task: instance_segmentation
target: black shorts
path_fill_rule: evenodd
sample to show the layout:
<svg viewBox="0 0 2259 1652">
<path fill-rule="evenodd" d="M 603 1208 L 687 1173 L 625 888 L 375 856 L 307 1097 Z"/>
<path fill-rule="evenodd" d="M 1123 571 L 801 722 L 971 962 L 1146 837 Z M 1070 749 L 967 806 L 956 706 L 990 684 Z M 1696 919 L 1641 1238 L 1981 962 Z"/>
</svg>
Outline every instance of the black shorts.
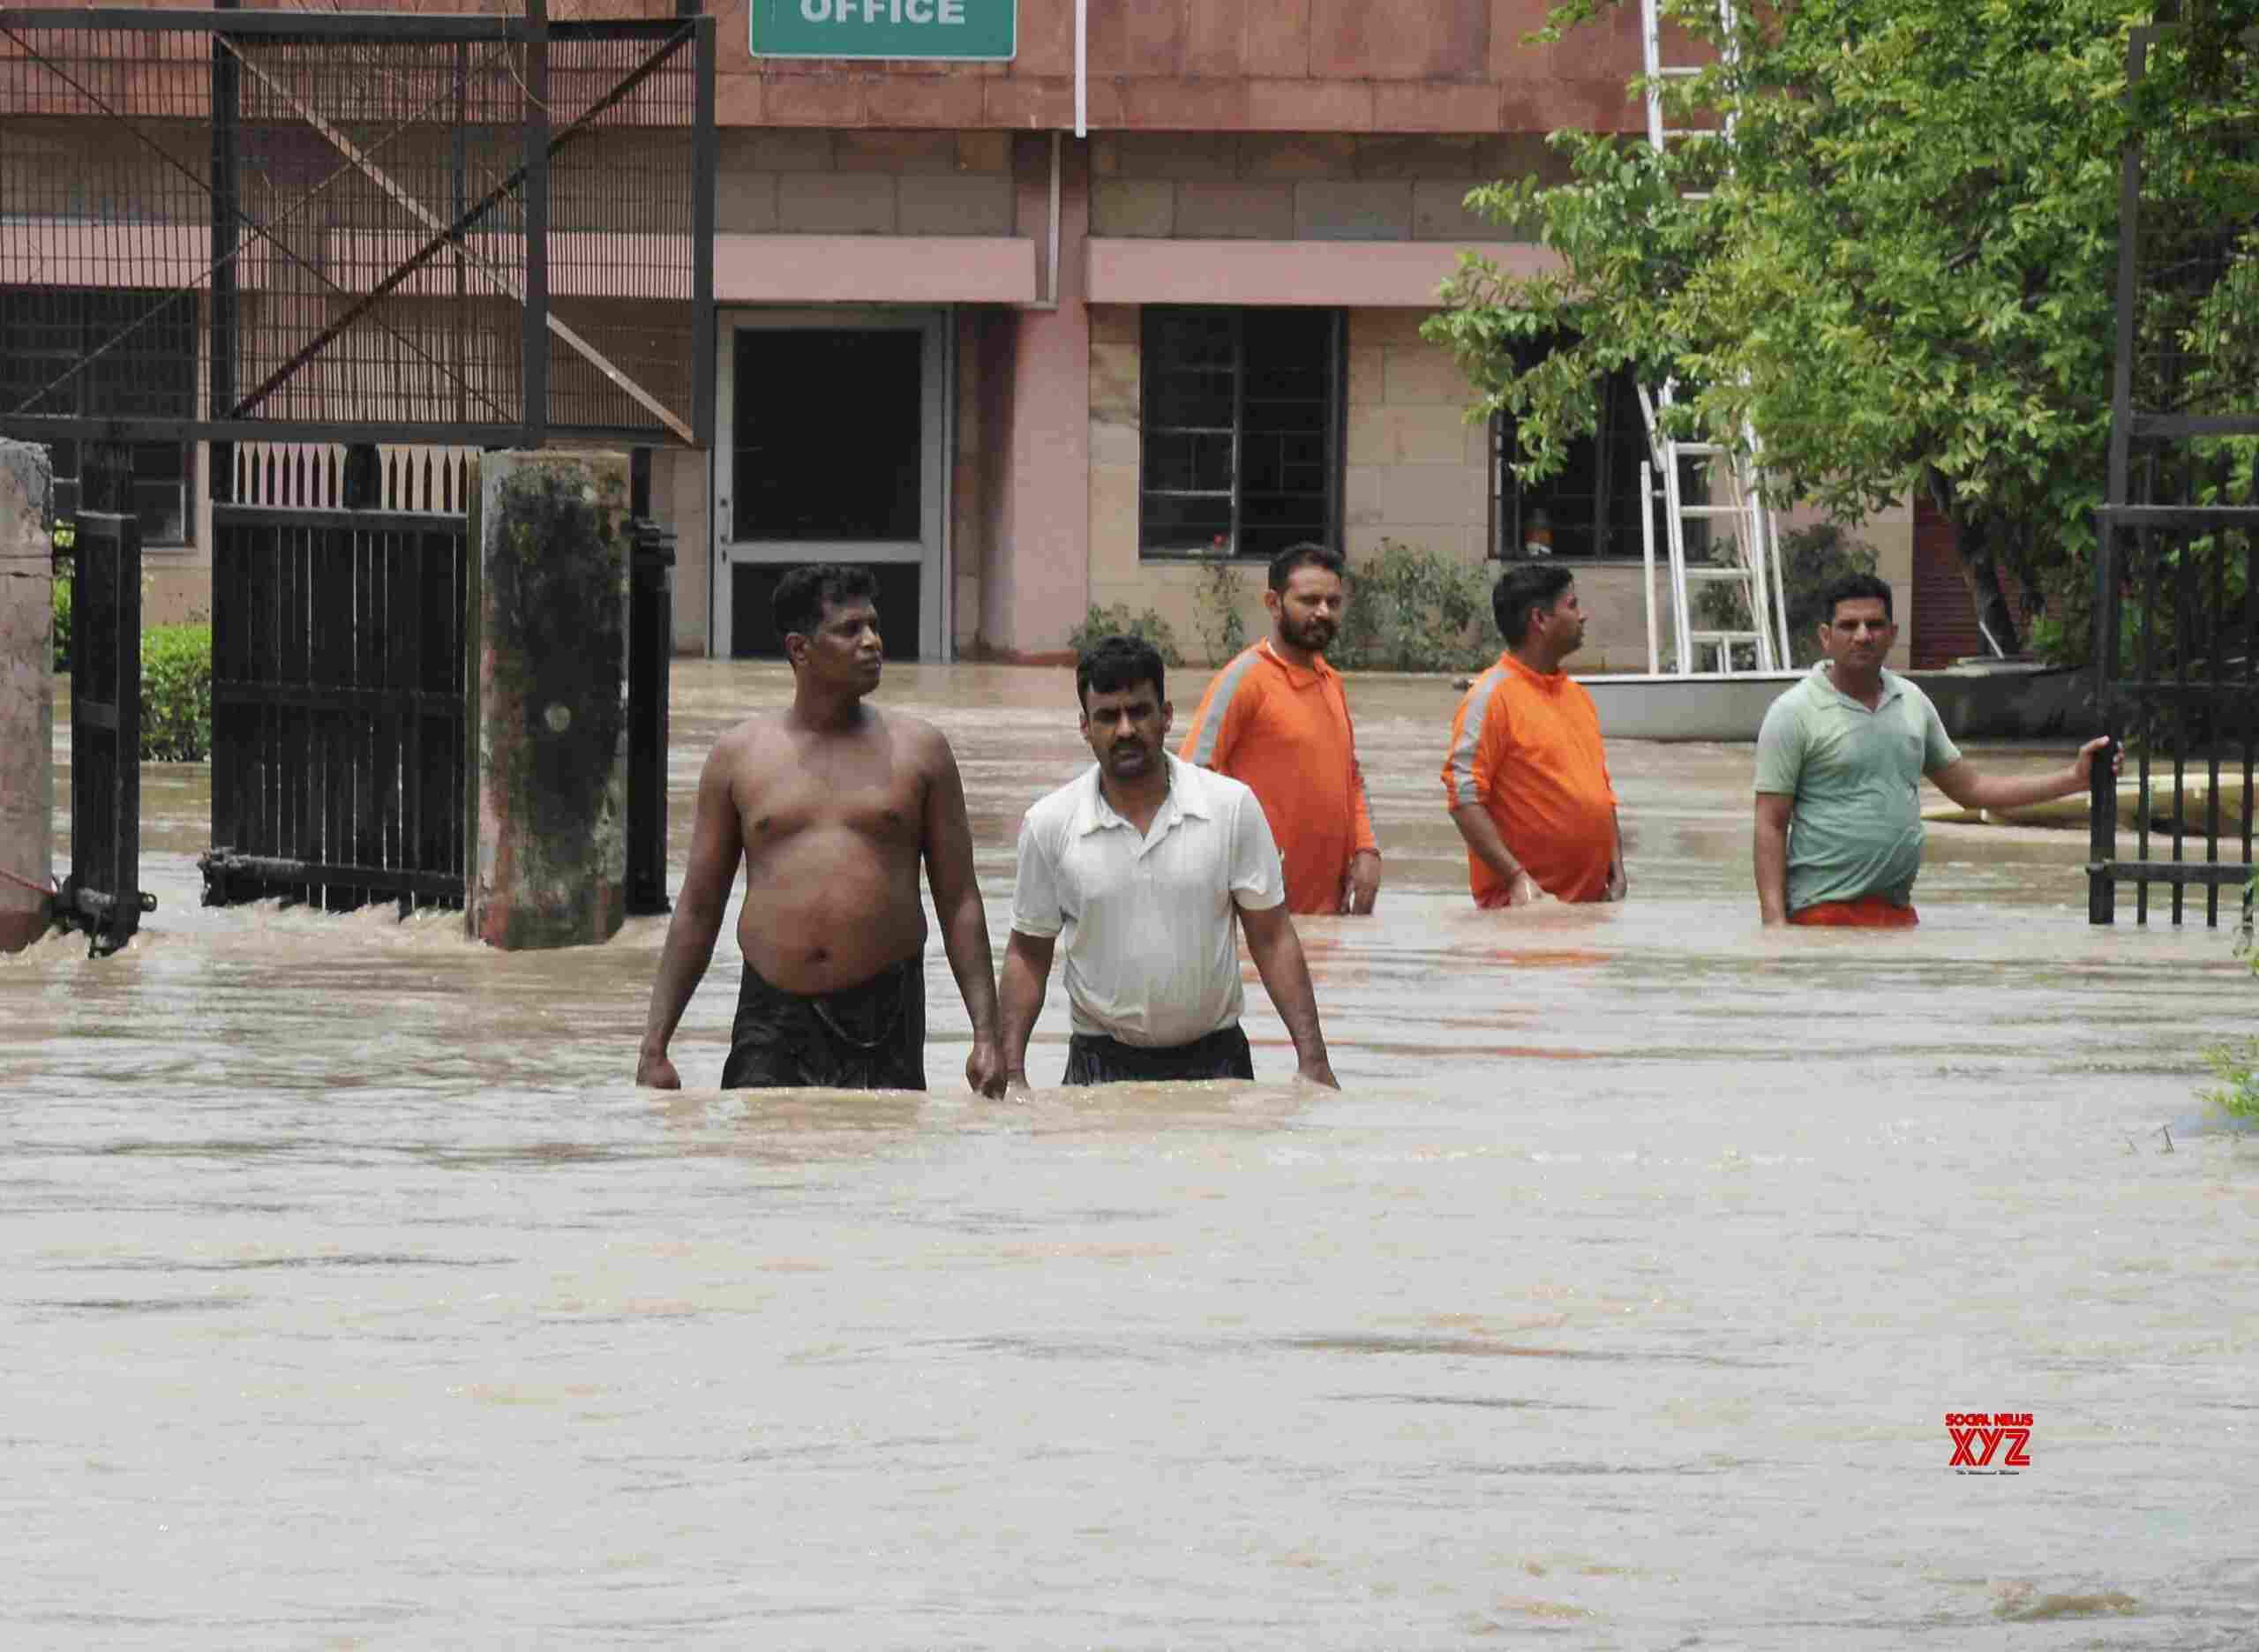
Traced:
<svg viewBox="0 0 2259 1652">
<path fill-rule="evenodd" d="M 1069 1085 L 1139 1081 L 1180 1082 L 1233 1078 L 1253 1079 L 1250 1047 L 1241 1027 L 1236 1024 L 1184 1045 L 1162 1048 L 1134 1047 L 1103 1035 L 1070 1034 L 1067 1063 L 1062 1084 Z"/>
<path fill-rule="evenodd" d="M 854 986 L 825 994 L 803 995 L 776 987 L 746 965 L 721 1088 L 789 1087 L 925 1090 L 923 1060 L 926 1025 L 922 956 L 912 956 Z"/>
</svg>

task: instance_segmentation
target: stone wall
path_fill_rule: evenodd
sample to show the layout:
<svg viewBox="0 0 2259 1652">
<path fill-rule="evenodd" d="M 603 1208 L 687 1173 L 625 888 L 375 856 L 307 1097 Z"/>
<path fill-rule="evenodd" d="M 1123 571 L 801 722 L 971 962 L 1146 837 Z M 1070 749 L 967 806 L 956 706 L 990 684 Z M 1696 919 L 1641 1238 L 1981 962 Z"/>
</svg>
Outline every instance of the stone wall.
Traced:
<svg viewBox="0 0 2259 1652">
<path fill-rule="evenodd" d="M 23 884 L 47 887 L 51 877 L 53 792 L 53 596 L 51 545 L 45 522 L 52 477 L 44 448 L 0 439 L 0 871 L 11 875 L 0 881 L 0 952 L 17 950 L 46 932 L 49 903 Z"/>
<path fill-rule="evenodd" d="M 1640 130 L 1643 111 L 1625 88 L 1642 64 L 1638 8 L 1615 8 L 1557 44 L 1531 43 L 1550 0 L 1283 0 L 1239 7 L 1165 0 L 1088 0 L 1083 48 L 1088 123 L 1098 131 L 1525 131 Z M 1074 124 L 1077 45 L 1074 0 L 1019 0 L 1017 55 L 1010 62 L 839 64 L 751 57 L 742 11 L 728 13 L 719 35 L 717 116 L 722 126 L 1063 129 Z M 1668 62 L 1688 59 L 1674 26 L 1666 26 Z"/>
<path fill-rule="evenodd" d="M 720 132 L 716 228 L 719 233 L 1009 237 L 1017 232 L 1009 134 L 996 131 L 729 130 Z"/>
<path fill-rule="evenodd" d="M 1122 133 L 1101 134 L 1092 139 L 1092 233 L 1099 237 L 1284 240 L 1496 241 L 1504 231 L 1462 205 L 1468 190 L 1507 176 L 1565 177 L 1561 161 L 1535 135 L 1288 133 Z"/>
</svg>

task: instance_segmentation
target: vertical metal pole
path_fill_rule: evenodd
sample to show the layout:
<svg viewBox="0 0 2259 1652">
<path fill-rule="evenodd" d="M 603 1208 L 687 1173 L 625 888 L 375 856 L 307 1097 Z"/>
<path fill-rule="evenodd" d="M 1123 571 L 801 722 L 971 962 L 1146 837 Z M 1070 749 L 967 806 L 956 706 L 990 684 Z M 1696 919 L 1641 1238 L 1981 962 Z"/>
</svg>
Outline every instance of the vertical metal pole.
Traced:
<svg viewBox="0 0 2259 1652">
<path fill-rule="evenodd" d="M 2121 158 L 2115 354 L 2106 497 L 2109 507 L 2122 507 L 2129 501 L 2131 417 L 2142 153 L 2138 139 L 2130 139 Z M 2096 560 L 2095 619 L 2096 703 L 2106 733 L 2123 726 L 2114 686 L 2120 668 L 2122 552 L 2127 541 L 2114 517 L 2105 511 Z M 2114 877 L 2107 868 L 2115 860 L 2117 797 L 2114 781 L 2099 763 L 2090 778 L 2090 924 L 2114 923 Z M 2129 110 L 2143 71 L 2150 29 L 2136 28 L 2128 43 L 2127 101 Z M 2146 860 L 2148 742 L 2145 725 L 2140 765 L 2141 858 Z M 2137 922 L 2146 922 L 2147 884 L 2136 879 Z M 2136 708 L 2147 708 L 2146 689 L 2132 697 Z M 2143 668 L 2145 678 L 2149 663 L 2145 625 Z M 2149 552 L 2145 534 L 2138 542 L 2145 564 Z"/>
<path fill-rule="evenodd" d="M 524 29 L 526 59 L 523 141 L 525 175 L 523 208 L 526 265 L 522 333 L 522 444 L 529 449 L 543 446 L 549 424 L 549 37 L 546 0 L 527 0 Z"/>
<path fill-rule="evenodd" d="M 2133 539 L 2141 567 L 2142 593 L 2136 612 L 2141 633 L 2135 691 L 2132 701 L 2141 716 L 2141 754 L 2139 762 L 2137 859 L 2146 864 L 2150 857 L 2152 755 L 2157 725 L 2155 625 L 2158 574 L 2155 547 L 2149 529 L 2136 528 Z M 2136 879 L 2136 922 L 2147 924 L 2150 886 L 2146 879 Z M 2144 497 L 2154 497 L 2154 451 L 2147 469 L 2150 484 L 2144 490 Z"/>
<path fill-rule="evenodd" d="M 2217 867 L 2219 860 L 2220 800 L 2220 740 L 2230 705 L 2225 695 L 2225 660 L 2221 635 L 2225 607 L 2225 568 L 2229 554 L 2229 533 L 2218 529 L 2210 537 L 2211 590 L 2204 618 L 2209 641 L 2203 669 L 2205 713 L 2198 730 L 2207 753 L 2207 791 L 2204 822 L 2207 867 Z M 2209 877 L 2205 887 L 2207 927 L 2218 927 L 2220 883 Z M 2232 497 L 2232 462 L 2224 458 L 2218 468 L 2218 499 L 2224 504 Z"/>
<path fill-rule="evenodd" d="M 468 207 L 469 43 L 458 43 L 454 53 L 454 94 L 451 139 L 451 199 L 450 222 L 462 222 Z M 448 260 L 452 271 L 454 304 L 451 307 L 455 416 L 458 422 L 469 423 L 469 381 L 470 377 L 466 259 L 460 242 L 450 250 Z"/>
<path fill-rule="evenodd" d="M 2121 531 L 2108 508 L 2100 513 L 2096 559 L 2095 629 L 2095 704 L 2105 734 L 2113 731 L 2116 723 L 2113 696 L 2120 669 L 2120 605 Z M 2110 867 L 2115 860 L 2118 793 L 2115 777 L 2106 762 L 2097 762 L 2090 774 L 2090 925 L 2113 925 L 2115 877 Z"/>
<path fill-rule="evenodd" d="M 240 64 L 225 34 L 215 31 L 212 42 L 212 217 L 209 348 L 209 402 L 214 417 L 228 417 L 236 402 L 240 316 L 239 285 L 236 260 L 240 245 L 239 115 L 240 108 Z M 210 495 L 214 503 L 233 500 L 234 443 L 214 440 L 209 449 Z M 241 0 L 213 0 L 216 10 L 237 10 Z"/>
<path fill-rule="evenodd" d="M 636 448 L 631 455 L 631 585 L 628 638 L 628 767 L 625 908 L 631 916 L 660 913 L 671 909 L 666 895 L 668 700 L 672 650 L 672 625 L 673 546 L 672 537 L 650 521 L 650 449 Z"/>
<path fill-rule="evenodd" d="M 1659 640 L 1655 606 L 1654 478 L 1651 462 L 1642 459 L 1640 468 L 1640 487 L 1643 577 L 1643 589 L 1646 601 L 1648 675 L 1660 674 Z"/>
<path fill-rule="evenodd" d="M 695 34 L 696 80 L 694 147 L 694 189 L 693 229 L 693 407 L 691 423 L 698 444 L 711 447 L 717 426 L 717 325 L 715 301 L 714 259 L 718 180 L 718 138 L 716 123 L 716 34 L 713 17 L 699 17 Z M 694 11 L 701 0 L 678 0 L 682 7 Z"/>
<path fill-rule="evenodd" d="M 240 65 L 226 35 L 215 30 L 212 42 L 212 228 L 208 342 L 208 404 L 214 417 L 229 417 L 237 400 L 240 351 L 240 294 L 236 261 L 240 248 Z M 214 439 L 208 447 L 208 493 L 212 505 L 212 631 L 214 685 L 232 680 L 240 660 L 237 635 L 251 616 L 243 611 L 241 583 L 231 577 L 237 550 L 232 526 L 223 525 L 221 507 L 236 500 L 236 443 Z M 242 832 L 242 778 L 248 755 L 240 745 L 244 723 L 221 692 L 214 695 L 210 826 L 214 847 L 235 845 Z M 241 0 L 214 0 L 215 10 L 236 10 Z M 207 873 L 207 905 L 214 900 Z"/>
</svg>

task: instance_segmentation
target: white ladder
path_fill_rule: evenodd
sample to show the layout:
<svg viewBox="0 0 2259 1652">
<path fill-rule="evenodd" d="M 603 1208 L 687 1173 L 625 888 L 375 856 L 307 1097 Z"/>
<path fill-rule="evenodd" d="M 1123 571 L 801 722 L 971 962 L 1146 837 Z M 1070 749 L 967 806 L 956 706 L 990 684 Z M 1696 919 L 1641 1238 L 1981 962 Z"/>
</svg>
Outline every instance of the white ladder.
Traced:
<svg viewBox="0 0 2259 1652">
<path fill-rule="evenodd" d="M 1683 675 L 1697 672 L 1706 651 L 1715 651 L 1716 672 L 1733 674 L 1737 644 L 1751 649 L 1756 671 L 1784 669 L 1790 657 L 1776 522 L 1760 491 L 1756 433 L 1745 426 L 1740 443 L 1731 447 L 1709 440 L 1676 440 L 1667 434 L 1662 415 L 1671 406 L 1672 387 L 1667 381 L 1653 394 L 1640 387 L 1653 466 L 1643 464 L 1643 530 L 1647 559 L 1652 570 L 1655 500 L 1662 501 L 1677 671 Z M 1647 134 L 1651 146 L 1660 154 L 1674 140 L 1699 139 L 1731 142 L 1730 115 L 1722 130 L 1674 128 L 1664 125 L 1663 86 L 1700 73 L 1699 65 L 1666 64 L 1662 58 L 1660 0 L 1641 0 Z M 1699 627 L 1692 610 L 1692 587 L 1722 583 L 1742 600 L 1747 618 L 1747 629 Z M 1691 565 L 1687 554 L 1687 527 L 1691 522 L 1708 522 L 1731 528 L 1733 559 L 1718 565 Z M 1681 460 L 1699 461 L 1715 480 L 1722 476 L 1726 503 L 1688 503 Z M 1651 571 L 1647 584 L 1650 671 L 1660 671 Z M 1735 22 L 1733 0 L 1719 0 L 1719 17 L 1730 40 Z"/>
</svg>

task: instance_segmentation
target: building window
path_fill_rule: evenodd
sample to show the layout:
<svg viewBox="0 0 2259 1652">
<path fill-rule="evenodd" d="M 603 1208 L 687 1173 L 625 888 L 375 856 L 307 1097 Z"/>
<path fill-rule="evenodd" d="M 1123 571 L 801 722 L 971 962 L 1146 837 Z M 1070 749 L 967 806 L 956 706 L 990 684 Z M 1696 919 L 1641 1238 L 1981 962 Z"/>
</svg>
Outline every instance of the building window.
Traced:
<svg viewBox="0 0 2259 1652">
<path fill-rule="evenodd" d="M 1341 391 L 1345 319 L 1340 311 L 1312 308 L 1197 308 L 1150 305 L 1143 312 L 1142 454 L 1139 544 L 1145 557 L 1266 559 L 1299 540 L 1339 543 L 1343 435 Z"/>
<path fill-rule="evenodd" d="M 184 418 L 194 417 L 198 310 L 194 295 L 116 289 L 12 289 L 0 305 L 0 429 L 10 414 Z M 137 441 L 132 445 L 135 509 L 145 544 L 186 544 L 193 542 L 193 449 L 182 441 Z M 49 445 L 55 479 L 55 514 L 66 520 L 77 511 L 83 439 L 26 430 L 25 438 Z"/>
<path fill-rule="evenodd" d="M 1523 484 L 1513 475 L 1512 462 L 1521 457 L 1512 417 L 1500 412 L 1491 419 L 1491 541 L 1493 557 L 1508 561 L 1541 555 L 1590 559 L 1639 559 L 1642 554 L 1641 513 L 1649 504 L 1640 494 L 1640 464 L 1650 454 L 1644 419 L 1633 376 L 1623 370 L 1610 375 L 1601 399 L 1598 424 L 1594 434 L 1572 445 L 1565 466 L 1541 483 Z M 1655 516 L 1657 555 L 1663 554 L 1660 510 Z M 1699 526 L 1690 523 L 1690 552 Z"/>
</svg>

